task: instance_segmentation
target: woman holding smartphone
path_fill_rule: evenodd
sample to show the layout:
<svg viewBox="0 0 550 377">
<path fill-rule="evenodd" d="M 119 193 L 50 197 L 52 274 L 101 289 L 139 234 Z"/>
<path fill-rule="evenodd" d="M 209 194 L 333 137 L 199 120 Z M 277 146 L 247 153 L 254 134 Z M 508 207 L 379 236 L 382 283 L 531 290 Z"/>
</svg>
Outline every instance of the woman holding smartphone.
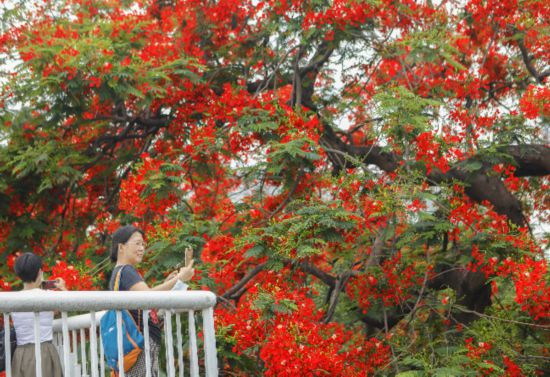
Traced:
<svg viewBox="0 0 550 377">
<path fill-rule="evenodd" d="M 36 372 L 35 362 L 34 313 L 30 312 L 15 312 L 11 314 L 16 335 L 17 347 L 14 353 L 12 361 L 12 377 L 34 377 Z M 23 291 L 35 290 L 39 290 L 45 287 L 49 289 L 66 290 L 65 281 L 60 278 L 49 281 L 43 281 L 42 261 L 41 257 L 33 253 L 28 252 L 18 257 L 14 267 L 16 275 L 23 281 Z M 59 356 L 55 347 L 52 343 L 53 337 L 53 324 L 54 312 L 39 312 L 40 324 L 40 331 L 41 353 L 42 377 L 60 377 L 63 375 Z"/>
<path fill-rule="evenodd" d="M 118 291 L 167 291 L 172 289 L 178 281 L 184 282 L 190 280 L 194 274 L 192 252 L 190 248 L 185 251 L 186 265 L 182 268 L 170 274 L 164 282 L 153 287 L 149 287 L 135 267 L 142 261 L 145 251 L 144 232 L 140 229 L 131 225 L 126 225 L 116 230 L 112 235 L 112 247 L 110 257 L 116 264 L 110 278 L 109 289 L 114 290 L 116 276 L 120 272 Z M 148 322 L 151 354 L 152 377 L 158 377 L 158 359 L 161 341 L 161 330 L 156 316 L 151 315 Z M 134 365 L 124 376 L 131 377 L 144 377 L 146 372 L 145 357 L 146 353 L 142 352 Z M 132 316 L 143 333 L 143 316 L 141 310 L 129 310 Z"/>
</svg>

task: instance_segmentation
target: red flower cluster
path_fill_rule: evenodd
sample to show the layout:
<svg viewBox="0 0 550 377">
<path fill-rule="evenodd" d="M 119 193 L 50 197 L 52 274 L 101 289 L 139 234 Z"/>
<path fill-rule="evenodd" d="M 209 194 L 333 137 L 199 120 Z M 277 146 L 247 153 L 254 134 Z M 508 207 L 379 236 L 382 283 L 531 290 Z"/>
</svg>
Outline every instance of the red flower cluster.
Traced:
<svg viewBox="0 0 550 377">
<path fill-rule="evenodd" d="M 84 274 L 72 265 L 68 265 L 65 261 L 57 261 L 55 265 L 51 267 L 51 278 L 63 278 L 66 284 L 67 290 L 93 290 L 93 282 L 91 277 Z"/>
<path fill-rule="evenodd" d="M 418 151 L 416 155 L 416 161 L 423 161 L 426 165 L 426 170 L 427 174 L 430 174 L 433 168 L 438 168 L 442 173 L 446 173 L 450 168 L 447 159 L 441 155 L 440 148 L 440 144 L 434 141 L 434 138 L 431 132 L 424 132 L 417 136 L 416 140 Z"/>
<path fill-rule="evenodd" d="M 492 346 L 493 345 L 489 342 L 480 342 L 479 341 L 477 345 L 474 344 L 474 339 L 472 338 L 468 338 L 464 341 L 466 342 L 466 347 L 468 350 L 467 356 L 471 359 L 477 360 L 481 359 L 481 357 L 491 350 Z"/>
<path fill-rule="evenodd" d="M 503 362 L 505 367 L 506 375 L 508 377 L 523 377 L 524 375 L 520 367 L 511 360 L 506 356 L 503 357 Z"/>
<path fill-rule="evenodd" d="M 165 177 L 175 176 L 175 172 L 160 172 L 160 169 L 164 162 L 163 160 L 153 158 L 148 155 L 143 155 L 143 162 L 134 174 L 130 174 L 121 184 L 119 208 L 127 213 L 131 213 L 138 218 L 143 218 L 146 213 L 153 214 L 159 216 L 164 214 L 178 201 L 177 196 L 172 191 L 163 196 L 159 195 L 157 191 L 159 185 L 168 185 L 170 184 Z M 162 182 L 154 182 L 149 185 L 150 181 L 155 179 L 162 176 Z M 143 192 L 149 187 L 149 192 L 147 196 Z"/>
<path fill-rule="evenodd" d="M 526 118 L 530 119 L 534 119 L 540 116 L 544 116 L 546 117 L 550 116 L 550 88 L 545 86 L 541 87 L 538 87 L 534 85 L 530 85 L 521 98 L 519 103 L 521 111 L 523 112 Z"/>
<path fill-rule="evenodd" d="M 349 25 L 358 25 L 363 24 L 366 20 L 374 15 L 376 9 L 371 5 L 360 2 L 345 0 L 337 0 L 332 2 L 332 6 L 320 12 L 310 12 L 305 15 L 302 27 L 307 30 L 312 27 L 318 28 L 324 25 L 332 25 L 341 29 L 343 29 Z"/>
<path fill-rule="evenodd" d="M 525 258 L 524 262 L 515 264 L 514 269 L 514 281 L 516 292 L 516 302 L 521 305 L 522 309 L 530 314 L 535 320 L 542 319 L 546 320 L 550 319 L 550 286 L 546 278 L 548 274 L 547 260 L 535 260 L 531 258 Z"/>
<path fill-rule="evenodd" d="M 319 311 L 305 289 L 289 291 L 290 287 L 283 288 L 269 283 L 263 283 L 261 292 L 258 285 L 252 287 L 248 290 L 246 300 L 233 311 L 221 309 L 217 317 L 223 326 L 228 326 L 237 343 L 232 350 L 238 354 L 254 352 L 259 345 L 259 356 L 265 364 L 265 376 L 316 376 L 322 374 L 337 376 L 346 376 L 368 375 L 378 368 L 386 366 L 390 356 L 390 348 L 381 341 L 373 338 L 369 339 L 365 338 L 355 331 L 345 329 L 343 325 L 335 323 L 322 324 L 320 321 L 324 313 Z M 273 318 L 262 316 L 262 310 L 253 303 L 260 298 L 260 292 L 266 293 L 265 289 L 270 289 L 275 305 L 282 305 L 286 302 L 294 303 L 294 309 L 276 312 Z M 278 277 L 266 275 L 265 281 L 284 283 Z"/>
<path fill-rule="evenodd" d="M 11 291 L 12 289 L 11 284 L 2 279 L 0 279 L 0 291 Z"/>
<path fill-rule="evenodd" d="M 494 276 L 499 276 L 503 277 L 512 276 L 514 282 L 516 295 L 515 301 L 520 305 L 522 309 L 530 314 L 534 320 L 546 320 L 550 318 L 550 286 L 546 279 L 548 272 L 547 260 L 536 260 L 531 257 L 526 257 L 521 261 L 516 261 L 509 257 L 501 261 L 497 257 L 487 258 L 485 254 L 481 253 L 476 245 L 472 246 L 472 256 L 476 262 L 468 264 L 468 269 L 475 271 L 483 271 L 487 277 Z"/>
<path fill-rule="evenodd" d="M 420 278 L 414 268 L 414 265 L 404 265 L 401 259 L 401 254 L 399 253 L 393 257 L 388 259 L 381 264 L 381 273 L 376 276 L 370 274 L 361 276 L 356 278 L 347 285 L 347 294 L 359 303 L 365 314 L 375 300 L 381 300 L 385 306 L 390 307 L 401 304 L 411 297 L 411 289 L 420 283 Z"/>
<path fill-rule="evenodd" d="M 346 376 L 369 375 L 389 361 L 389 347 L 376 339 L 370 339 L 358 340 L 352 331 L 345 331 L 340 324 L 322 324 L 305 319 L 294 318 L 290 319 L 282 318 L 275 325 L 259 355 L 267 366 L 265 375 L 288 377 L 329 375 L 334 376 Z"/>
</svg>

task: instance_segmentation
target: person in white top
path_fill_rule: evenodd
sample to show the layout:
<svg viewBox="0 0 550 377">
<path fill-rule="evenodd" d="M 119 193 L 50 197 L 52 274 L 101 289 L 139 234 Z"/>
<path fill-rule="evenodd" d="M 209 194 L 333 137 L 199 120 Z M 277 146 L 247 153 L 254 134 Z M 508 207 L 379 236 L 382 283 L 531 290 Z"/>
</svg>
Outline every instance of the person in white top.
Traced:
<svg viewBox="0 0 550 377">
<path fill-rule="evenodd" d="M 35 360 L 34 333 L 34 313 L 30 312 L 15 312 L 11 314 L 13 321 L 17 342 L 17 347 L 14 353 L 12 361 L 12 377 L 35 377 L 36 373 Z M 24 254 L 17 258 L 14 268 L 16 274 L 23 282 L 23 290 L 34 290 L 38 291 L 44 288 L 66 290 L 65 282 L 61 278 L 48 282 L 43 282 L 42 260 L 40 256 L 30 252 Z M 52 343 L 52 329 L 54 312 L 40 312 L 40 332 L 42 371 L 42 377 L 63 377 L 59 355 Z"/>
</svg>

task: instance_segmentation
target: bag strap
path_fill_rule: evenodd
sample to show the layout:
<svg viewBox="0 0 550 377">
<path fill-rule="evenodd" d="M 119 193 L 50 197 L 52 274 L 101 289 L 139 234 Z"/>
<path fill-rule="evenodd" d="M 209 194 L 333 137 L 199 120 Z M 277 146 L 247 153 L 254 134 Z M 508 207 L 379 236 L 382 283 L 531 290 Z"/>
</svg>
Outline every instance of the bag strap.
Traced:
<svg viewBox="0 0 550 377">
<path fill-rule="evenodd" d="M 113 290 L 115 291 L 119 291 L 120 280 L 122 272 L 122 271 L 126 265 L 123 265 L 119 270 L 115 278 L 114 286 Z M 142 315 L 142 310 L 138 310 L 138 324 L 137 322 L 138 330 L 140 329 L 143 313 Z"/>
<path fill-rule="evenodd" d="M 119 270 L 116 275 L 113 290 L 115 291 L 119 291 L 120 281 L 122 271 L 126 265 L 123 265 Z"/>
</svg>

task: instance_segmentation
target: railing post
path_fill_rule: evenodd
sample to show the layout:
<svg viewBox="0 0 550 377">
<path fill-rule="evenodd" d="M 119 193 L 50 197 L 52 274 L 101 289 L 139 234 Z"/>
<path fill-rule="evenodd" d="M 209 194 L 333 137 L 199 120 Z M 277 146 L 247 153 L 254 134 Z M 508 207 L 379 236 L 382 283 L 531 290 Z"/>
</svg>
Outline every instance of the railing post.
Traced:
<svg viewBox="0 0 550 377">
<path fill-rule="evenodd" d="M 120 377 L 124 377 L 125 372 L 124 369 L 124 359 L 123 346 L 122 323 L 122 314 L 120 310 L 117 310 L 116 313 L 117 336 L 118 361 L 119 369 L 119 375 Z"/>
<path fill-rule="evenodd" d="M 87 377 L 87 359 L 86 354 L 87 356 L 86 350 L 86 346 L 85 329 L 81 327 L 80 332 L 80 337 L 81 355 L 82 375 Z"/>
<path fill-rule="evenodd" d="M 206 377 L 218 377 L 218 371 L 216 351 L 216 343 L 215 336 L 214 323 L 213 308 L 202 309 L 203 323 L 204 341 L 205 359 Z"/>
<path fill-rule="evenodd" d="M 36 377 L 42 377 L 42 370 L 41 353 L 41 349 L 40 316 L 40 312 L 34 312 L 34 333 L 35 363 Z"/>
<path fill-rule="evenodd" d="M 175 377 L 174 357 L 173 350 L 172 322 L 171 310 L 166 310 L 165 315 L 166 333 L 165 335 L 166 339 L 167 361 L 168 366 L 167 371 L 169 377 Z"/>
<path fill-rule="evenodd" d="M 64 371 L 64 377 L 70 377 L 73 375 L 72 370 L 70 366 L 70 340 L 69 336 L 68 325 L 67 312 L 62 312 L 62 323 L 63 345 Z"/>
<path fill-rule="evenodd" d="M 78 348 L 77 335 L 76 330 L 72 330 L 71 332 L 72 342 L 72 350 L 71 357 L 74 357 L 73 369 L 72 370 L 73 377 L 80 377 L 78 373 L 77 374 L 78 354 Z"/>
<path fill-rule="evenodd" d="M 149 310 L 143 310 L 142 314 L 144 334 L 144 347 L 146 366 L 146 377 L 151 377 L 151 372 L 152 368 L 151 361 L 150 347 L 149 328 Z"/>
<path fill-rule="evenodd" d="M 184 377 L 184 362 L 183 357 L 182 338 L 181 317 L 180 313 L 176 312 L 175 314 L 176 318 L 176 325 L 177 343 L 178 355 L 179 373 L 179 377 Z"/>
<path fill-rule="evenodd" d="M 6 377 L 12 377 L 11 364 L 11 351 L 10 326 L 9 313 L 3 313 L 4 324 L 4 328 L 5 334 L 4 332 L 5 355 L 5 365 Z"/>
<path fill-rule="evenodd" d="M 98 377 L 98 366 L 97 343 L 97 327 L 96 320 L 95 311 L 91 311 L 90 314 L 91 323 L 90 334 L 90 343 L 91 365 L 91 377 Z"/>
<path fill-rule="evenodd" d="M 101 333 L 100 334 L 100 347 L 99 345 L 100 351 L 100 373 L 101 377 L 104 377 L 105 375 L 105 358 L 103 345 L 103 341 Z"/>
<path fill-rule="evenodd" d="M 190 310 L 189 312 L 189 335 L 190 357 L 190 371 L 191 377 L 199 377 L 199 370 L 197 350 L 197 345 L 195 324 L 194 311 Z"/>
</svg>

